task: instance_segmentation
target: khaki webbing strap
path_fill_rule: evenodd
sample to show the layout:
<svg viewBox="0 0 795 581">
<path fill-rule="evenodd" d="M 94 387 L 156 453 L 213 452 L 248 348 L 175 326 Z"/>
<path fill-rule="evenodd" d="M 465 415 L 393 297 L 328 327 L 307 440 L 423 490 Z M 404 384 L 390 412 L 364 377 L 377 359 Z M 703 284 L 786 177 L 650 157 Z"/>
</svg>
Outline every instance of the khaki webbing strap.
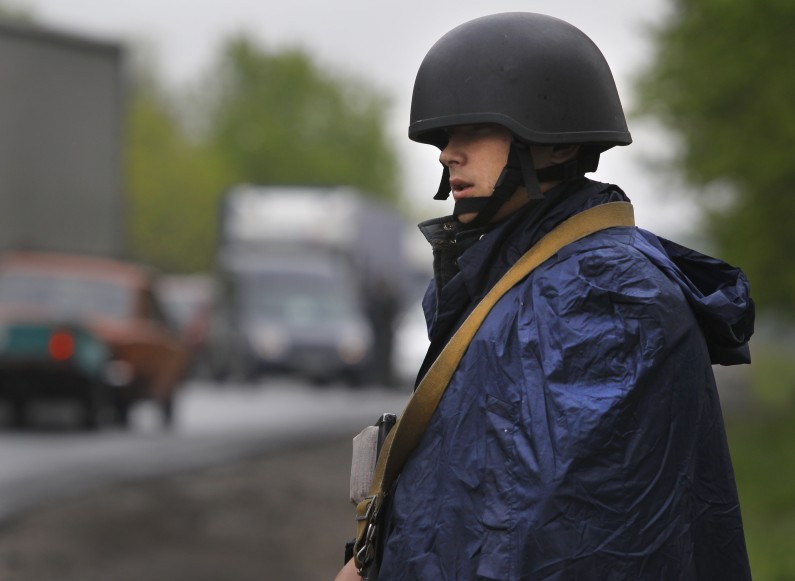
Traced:
<svg viewBox="0 0 795 581">
<path fill-rule="evenodd" d="M 381 508 L 385 492 L 389 491 L 408 457 L 419 442 L 450 380 L 470 342 L 491 309 L 507 291 L 565 246 L 593 233 L 611 227 L 634 226 L 633 206 L 626 202 L 612 202 L 589 209 L 573 216 L 556 227 L 525 253 L 494 286 L 473 310 L 436 359 L 409 400 L 398 421 L 387 436 L 377 461 L 369 496 L 357 505 L 357 538 L 354 553 L 359 572 L 364 573 L 372 560 L 376 533 L 373 524 Z"/>
</svg>

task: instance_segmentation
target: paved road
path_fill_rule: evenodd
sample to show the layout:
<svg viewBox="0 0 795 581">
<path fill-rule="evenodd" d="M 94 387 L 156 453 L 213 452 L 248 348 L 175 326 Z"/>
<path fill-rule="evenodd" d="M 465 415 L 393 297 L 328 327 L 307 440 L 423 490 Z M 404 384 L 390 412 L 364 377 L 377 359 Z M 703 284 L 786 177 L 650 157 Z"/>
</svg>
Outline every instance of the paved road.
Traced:
<svg viewBox="0 0 795 581">
<path fill-rule="evenodd" d="M 97 433 L 84 433 L 72 428 L 64 416 L 68 410 L 45 410 L 37 429 L 21 432 L 0 430 L 0 520 L 47 502 L 83 494 L 127 479 L 165 474 L 224 463 L 248 455 L 276 449 L 295 443 L 354 435 L 358 428 L 372 422 L 384 411 L 400 411 L 408 397 L 408 392 L 374 388 L 352 390 L 344 386 L 313 387 L 297 383 L 286 383 L 252 386 L 218 387 L 212 384 L 195 382 L 187 386 L 179 405 L 177 426 L 171 430 L 161 429 L 154 407 L 141 406 L 134 412 L 131 430 L 107 429 Z"/>
</svg>

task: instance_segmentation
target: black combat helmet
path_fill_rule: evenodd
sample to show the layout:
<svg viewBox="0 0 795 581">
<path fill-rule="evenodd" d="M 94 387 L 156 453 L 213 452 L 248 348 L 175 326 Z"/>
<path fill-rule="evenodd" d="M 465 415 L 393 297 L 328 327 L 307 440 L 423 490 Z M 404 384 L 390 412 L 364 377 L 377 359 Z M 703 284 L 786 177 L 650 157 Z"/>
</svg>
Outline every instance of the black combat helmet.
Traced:
<svg viewBox="0 0 795 581">
<path fill-rule="evenodd" d="M 567 22 L 545 15 L 521 12 L 496 14 L 475 19 L 456 27 L 444 36 L 429 50 L 419 69 L 414 86 L 408 134 L 411 140 L 443 148 L 448 140 L 444 129 L 458 125 L 481 123 L 495 123 L 507 128 L 514 135 L 513 160 L 520 175 L 519 182 L 508 195 L 524 182 L 531 197 L 539 195 L 535 174 L 526 144 L 566 145 L 581 144 L 581 153 L 573 166 L 565 164 L 541 171 L 542 179 L 565 178 L 595 170 L 600 152 L 616 145 L 628 145 L 631 139 L 613 77 L 608 64 L 597 46 L 581 31 Z M 446 198 L 449 190 L 445 174 L 437 198 Z"/>
</svg>

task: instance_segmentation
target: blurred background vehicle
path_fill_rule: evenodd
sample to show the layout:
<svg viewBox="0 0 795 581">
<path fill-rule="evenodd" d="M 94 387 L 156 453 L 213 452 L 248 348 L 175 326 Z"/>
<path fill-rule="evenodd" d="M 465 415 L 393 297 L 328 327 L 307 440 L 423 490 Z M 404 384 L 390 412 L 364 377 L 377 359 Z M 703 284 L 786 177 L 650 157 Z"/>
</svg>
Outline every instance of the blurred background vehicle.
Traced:
<svg viewBox="0 0 795 581">
<path fill-rule="evenodd" d="M 408 294 L 408 298 L 395 319 L 394 332 L 394 347 L 392 353 L 393 366 L 396 387 L 404 389 L 413 389 L 421 366 L 425 358 L 430 342 L 422 302 L 424 296 L 433 277 L 433 273 L 427 257 L 430 253 L 430 245 L 416 230 L 407 251 L 413 265 Z"/>
<path fill-rule="evenodd" d="M 0 252 L 6 252 L 0 263 L 0 397 L 10 405 L 15 425 L 27 425 L 32 410 L 41 400 L 64 399 L 79 403 L 82 426 L 95 429 L 111 409 L 120 424 L 126 424 L 131 406 L 140 399 L 156 400 L 166 425 L 173 420 L 175 394 L 184 374 L 188 351 L 182 338 L 171 328 L 154 293 L 154 272 L 125 260 L 131 255 L 123 172 L 123 146 L 126 106 L 122 45 L 36 27 L 2 22 L 0 26 L 0 71 L 4 80 L 0 89 L 0 164 Z"/>
<path fill-rule="evenodd" d="M 214 277 L 206 272 L 188 275 L 172 274 L 159 275 L 156 282 L 155 292 L 171 325 L 179 332 L 189 351 L 188 375 L 204 377 L 208 372 L 208 364 L 203 358 L 207 351 L 207 346 L 213 308 L 217 300 L 218 286 Z"/>
<path fill-rule="evenodd" d="M 340 380 L 358 386 L 369 378 L 374 354 L 374 336 L 356 290 L 344 265 L 297 252 L 294 256 L 281 255 L 267 260 L 259 259 L 249 264 L 238 263 L 227 284 L 228 318 L 217 320 L 210 341 L 210 359 L 215 377 L 221 378 L 230 376 L 255 381 L 263 375 L 286 374 L 299 376 L 320 383 Z"/>
<path fill-rule="evenodd" d="M 99 426 L 106 411 L 112 410 L 119 425 L 127 425 L 131 405 L 140 400 L 149 399 L 158 403 L 165 426 L 172 424 L 178 388 L 183 379 L 188 359 L 188 350 L 180 336 L 169 325 L 153 291 L 154 275 L 146 268 L 118 260 L 53 253 L 15 252 L 4 255 L 0 261 L 0 398 L 10 405 L 15 424 L 22 427 L 28 423 L 31 405 L 42 400 L 64 399 L 78 402 L 82 411 L 82 424 L 89 429 Z"/>
<path fill-rule="evenodd" d="M 118 257 L 124 256 L 129 250 L 122 168 L 125 109 L 123 51 L 120 44 L 96 41 L 64 33 L 0 21 L 0 153 L 0 250 L 44 250 Z"/>
<path fill-rule="evenodd" d="M 217 268 L 222 294 L 212 319 L 208 357 L 217 378 L 233 374 L 250 378 L 269 372 L 288 372 L 324 382 L 342 379 L 357 384 L 369 382 L 388 384 L 392 382 L 393 321 L 407 297 L 411 282 L 404 249 L 405 219 L 394 210 L 380 205 L 351 187 L 263 186 L 240 184 L 227 191 L 221 203 Z"/>
<path fill-rule="evenodd" d="M 402 312 L 397 319 L 395 327 L 395 345 L 393 353 L 393 365 L 396 383 L 399 388 L 413 389 L 420 368 L 424 360 L 430 342 L 428 337 L 427 326 L 424 314 L 420 305 L 416 304 Z"/>
</svg>

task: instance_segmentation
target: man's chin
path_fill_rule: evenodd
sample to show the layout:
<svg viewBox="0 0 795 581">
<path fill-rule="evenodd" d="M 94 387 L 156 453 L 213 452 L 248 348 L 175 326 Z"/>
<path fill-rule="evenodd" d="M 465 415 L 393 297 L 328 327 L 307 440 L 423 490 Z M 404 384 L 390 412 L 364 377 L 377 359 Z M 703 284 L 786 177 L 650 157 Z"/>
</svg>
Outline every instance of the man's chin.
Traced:
<svg viewBox="0 0 795 581">
<path fill-rule="evenodd" d="M 466 224 L 470 223 L 475 219 L 478 214 L 477 212 L 468 212 L 458 215 L 455 217 L 458 222 L 462 224 Z"/>
</svg>

